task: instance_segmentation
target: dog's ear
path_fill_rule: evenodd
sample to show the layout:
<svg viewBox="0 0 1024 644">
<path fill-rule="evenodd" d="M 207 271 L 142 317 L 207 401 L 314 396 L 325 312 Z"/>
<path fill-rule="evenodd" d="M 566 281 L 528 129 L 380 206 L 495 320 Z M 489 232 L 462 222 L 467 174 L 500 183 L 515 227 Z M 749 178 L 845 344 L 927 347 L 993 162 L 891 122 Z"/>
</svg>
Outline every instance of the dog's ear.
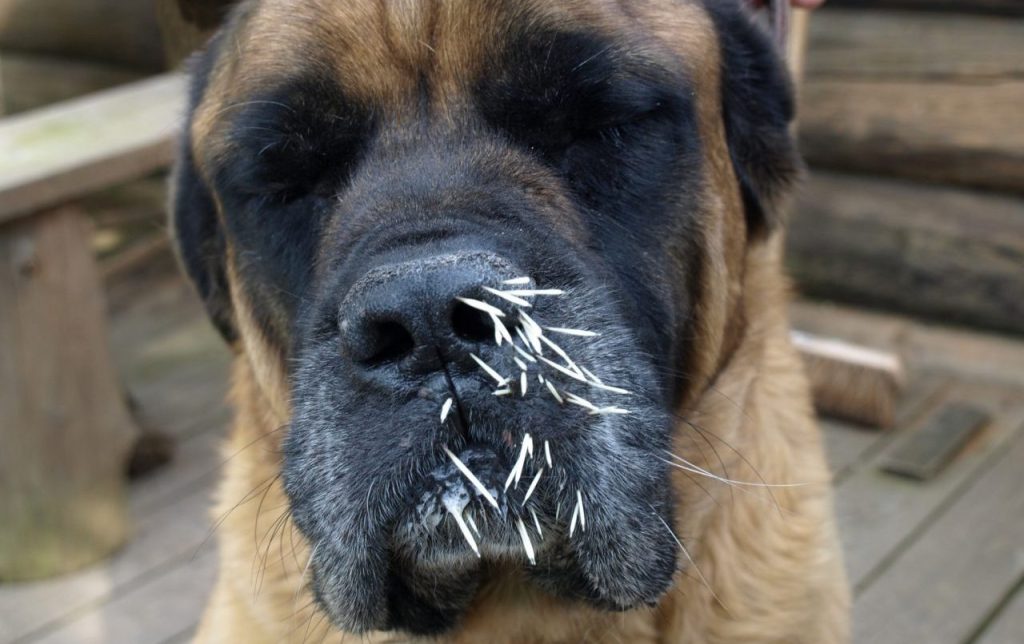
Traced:
<svg viewBox="0 0 1024 644">
<path fill-rule="evenodd" d="M 191 124 L 194 112 L 204 94 L 217 54 L 220 37 L 215 35 L 202 53 L 195 54 L 190 61 L 191 83 L 184 128 L 179 140 L 178 153 L 171 180 L 170 213 L 170 228 L 181 264 L 197 290 L 214 325 L 229 343 L 233 343 L 237 337 L 226 272 L 226 247 L 225 234 L 209 187 L 197 168 L 194 157 Z"/>
<path fill-rule="evenodd" d="M 715 22 L 720 42 L 722 107 L 728 146 L 736 175 L 740 185 L 749 230 L 752 238 L 762 236 L 779 225 L 783 208 L 783 198 L 803 167 L 789 129 L 795 110 L 792 84 L 783 60 L 766 31 L 756 24 L 740 2 L 710 0 L 707 5 Z"/>
</svg>

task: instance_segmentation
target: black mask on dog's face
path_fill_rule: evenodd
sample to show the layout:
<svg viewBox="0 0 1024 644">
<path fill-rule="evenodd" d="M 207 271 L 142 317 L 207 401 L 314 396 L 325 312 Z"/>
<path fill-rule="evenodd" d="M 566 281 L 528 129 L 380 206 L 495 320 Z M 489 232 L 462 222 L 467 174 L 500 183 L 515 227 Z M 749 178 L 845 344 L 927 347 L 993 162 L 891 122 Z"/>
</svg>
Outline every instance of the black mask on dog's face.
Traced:
<svg viewBox="0 0 1024 644">
<path fill-rule="evenodd" d="M 676 404 L 684 394 L 704 256 L 699 237 L 704 154 L 695 119 L 694 88 L 670 54 L 625 36 L 596 35 L 585 28 L 539 28 L 509 17 L 507 41 L 494 45 L 482 73 L 451 90 L 434 70 L 417 68 L 416 93 L 400 104 L 355 95 L 323 60 L 271 74 L 257 92 L 230 102 L 216 130 L 223 144 L 200 165 L 204 142 L 186 139 L 179 168 L 174 223 L 183 259 L 218 326 L 230 340 L 238 332 L 226 291 L 243 290 L 261 334 L 279 350 L 291 382 L 292 419 L 284 445 L 282 471 L 293 519 L 311 545 L 311 590 L 335 623 L 348 630 L 394 629 L 433 634 L 453 626 L 484 584 L 512 565 L 550 593 L 615 611 L 655 603 L 673 582 L 680 547 L 670 529 L 676 512 L 667 464 Z M 728 60 L 738 54 L 762 84 L 754 97 L 732 87 L 726 64 L 723 92 L 727 131 L 746 138 L 730 143 L 752 227 L 757 227 L 759 179 L 769 174 L 749 148 L 758 132 L 784 138 L 789 109 L 786 85 L 764 40 L 731 8 L 717 16 Z M 211 69 L 250 75 L 244 57 L 220 67 L 236 51 L 223 43 L 251 17 L 244 10 L 198 63 L 193 110 L 203 102 Z M 730 105 L 732 94 L 761 104 Z"/>
</svg>

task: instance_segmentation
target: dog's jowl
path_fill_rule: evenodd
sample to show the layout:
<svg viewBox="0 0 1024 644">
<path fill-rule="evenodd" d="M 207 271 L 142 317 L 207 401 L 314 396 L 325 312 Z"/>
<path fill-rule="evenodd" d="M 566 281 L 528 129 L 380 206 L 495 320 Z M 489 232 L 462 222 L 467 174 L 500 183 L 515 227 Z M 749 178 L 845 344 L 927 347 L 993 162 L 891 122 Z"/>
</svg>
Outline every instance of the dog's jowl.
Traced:
<svg viewBox="0 0 1024 644">
<path fill-rule="evenodd" d="M 175 178 L 172 225 L 182 262 L 220 332 L 236 351 L 233 399 L 237 410 L 219 502 L 221 571 L 198 637 L 205 642 L 313 641 L 350 634 L 361 641 L 548 642 L 844 642 L 848 599 L 833 524 L 827 471 L 802 372 L 787 339 L 786 292 L 779 258 L 782 202 L 800 165 L 787 131 L 794 112 L 789 83 L 769 40 L 732 0 L 493 0 L 262 0 L 242 2 L 192 67 L 192 95 Z"/>
</svg>

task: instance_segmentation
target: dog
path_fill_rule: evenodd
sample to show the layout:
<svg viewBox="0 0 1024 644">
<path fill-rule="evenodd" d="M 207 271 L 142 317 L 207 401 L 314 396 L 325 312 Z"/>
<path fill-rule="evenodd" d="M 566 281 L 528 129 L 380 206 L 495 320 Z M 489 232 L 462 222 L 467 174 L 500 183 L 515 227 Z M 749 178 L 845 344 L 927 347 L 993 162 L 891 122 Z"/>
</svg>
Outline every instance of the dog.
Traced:
<svg viewBox="0 0 1024 644">
<path fill-rule="evenodd" d="M 801 364 L 788 339 L 787 285 L 781 266 L 784 202 L 801 167 L 789 130 L 794 111 L 790 81 L 770 41 L 737 0 L 259 0 L 241 2 L 193 65 L 189 107 L 172 186 L 171 226 L 182 265 L 235 356 L 231 397 L 236 411 L 216 507 L 221 570 L 196 638 L 201 642 L 357 641 L 518 642 L 844 642 L 848 636 L 848 593 L 834 523 L 828 471 Z"/>
</svg>

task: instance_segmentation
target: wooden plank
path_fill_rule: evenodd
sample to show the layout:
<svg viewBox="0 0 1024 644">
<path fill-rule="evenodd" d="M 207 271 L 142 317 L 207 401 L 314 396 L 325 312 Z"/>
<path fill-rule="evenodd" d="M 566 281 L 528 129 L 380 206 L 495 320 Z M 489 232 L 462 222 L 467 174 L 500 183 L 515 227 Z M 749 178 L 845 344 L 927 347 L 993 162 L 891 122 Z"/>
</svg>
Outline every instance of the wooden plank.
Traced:
<svg viewBox="0 0 1024 644">
<path fill-rule="evenodd" d="M 197 556 L 178 559 L 157 575 L 147 579 L 131 592 L 80 616 L 35 640 L 33 644 L 49 644 L 126 642 L 142 644 L 159 642 L 179 636 L 183 629 L 196 624 L 215 581 L 217 570 L 217 551 L 211 544 Z"/>
<path fill-rule="evenodd" d="M 921 481 L 928 481 L 936 476 L 990 420 L 987 412 L 968 403 L 959 402 L 944 405 L 933 414 L 919 430 L 912 432 L 898 445 L 890 450 L 882 464 L 882 469 L 887 472 Z"/>
<path fill-rule="evenodd" d="M 1024 579 L 1022 579 L 1014 593 L 983 631 L 980 637 L 974 644 L 1019 644 L 1024 641 Z"/>
<path fill-rule="evenodd" d="M 808 78 L 801 91 L 800 138 L 802 151 L 812 165 L 820 168 L 887 175 L 1024 194 L 1024 114 L 1019 107 L 1024 101 L 1024 80 L 1009 80 L 984 84 L 940 82 Z"/>
<path fill-rule="evenodd" d="M 888 180 L 863 178 L 820 171 L 813 173 L 801 190 L 789 226 L 787 263 L 804 293 L 910 312 L 943 320 L 1024 333 L 1024 282 L 1020 268 L 1024 263 L 1024 199 Z"/>
<path fill-rule="evenodd" d="M 107 344 L 107 328 L 98 272 L 87 242 L 92 230 L 81 211 L 68 207 L 0 228 L 0 347 L 0 480 L 0 581 L 42 578 L 80 568 L 108 555 L 123 543 L 129 532 L 123 477 L 124 462 L 136 431 L 126 408 Z"/>
<path fill-rule="evenodd" d="M 965 400 L 989 410 L 994 419 L 977 440 L 937 478 L 927 484 L 921 484 L 884 473 L 878 467 L 885 454 L 876 454 L 862 463 L 838 485 L 836 492 L 836 512 L 850 580 L 856 592 L 861 592 L 884 570 L 888 561 L 926 526 L 934 513 L 941 509 L 949 496 L 987 470 L 992 458 L 1001 454 L 1010 440 L 1018 433 L 1024 420 L 1024 396 L 1018 388 L 1009 388 L 979 381 L 954 385 L 943 400 Z"/>
<path fill-rule="evenodd" d="M 987 16 L 929 14 L 920 12 L 874 11 L 861 9 L 833 10 L 829 1 L 829 10 L 816 13 L 811 25 L 809 49 L 813 54 L 807 59 L 806 73 L 809 80 L 834 80 L 838 78 L 866 80 L 959 80 L 980 85 L 979 91 L 985 92 L 985 81 L 1010 80 L 1024 72 L 1024 58 L 1021 54 L 1021 44 L 1024 40 L 1024 21 Z"/>
<path fill-rule="evenodd" d="M 162 506 L 154 513 L 139 517 L 134 538 L 106 564 L 56 579 L 28 585 L 0 585 L 0 642 L 34 637 L 65 620 L 126 593 L 135 585 L 176 560 L 192 558 L 201 544 L 208 541 L 211 522 L 210 511 L 213 486 L 217 476 L 213 474 L 204 478 L 202 486 L 172 503 Z"/>
<path fill-rule="evenodd" d="M 184 79 L 172 73 L 9 118 L 0 122 L 0 187 L 0 223 L 99 189 L 138 177 L 168 165 L 172 157 L 174 136 L 180 124 L 185 96 Z"/>
<path fill-rule="evenodd" d="M 917 642 L 960 644 L 975 632 L 995 605 L 1013 588 L 1024 573 L 1024 496 L 1020 493 L 1021 465 L 1024 461 L 1024 439 L 1018 431 L 1016 440 L 985 465 L 982 476 L 936 520 L 934 524 L 891 565 L 884 575 L 857 598 L 854 608 L 854 641 L 878 644 Z"/>
</svg>

